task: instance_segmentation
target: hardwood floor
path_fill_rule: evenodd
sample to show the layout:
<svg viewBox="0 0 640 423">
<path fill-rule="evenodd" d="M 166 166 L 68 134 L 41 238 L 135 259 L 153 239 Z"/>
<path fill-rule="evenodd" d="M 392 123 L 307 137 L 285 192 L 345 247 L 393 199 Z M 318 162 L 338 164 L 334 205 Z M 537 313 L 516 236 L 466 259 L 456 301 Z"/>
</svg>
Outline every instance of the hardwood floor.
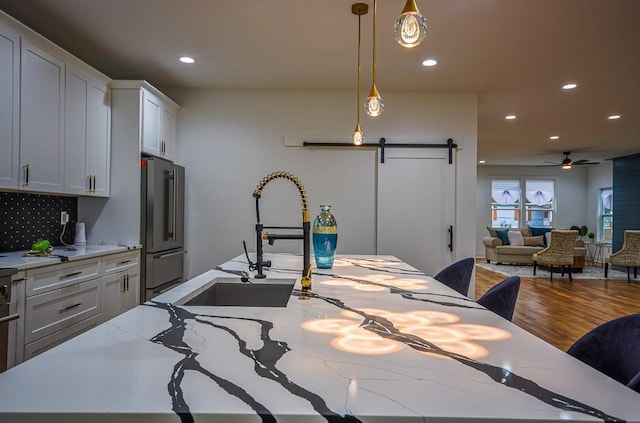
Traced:
<svg viewBox="0 0 640 423">
<path fill-rule="evenodd" d="M 520 289 L 512 322 L 522 328 L 560 349 L 565 351 L 580 337 L 590 330 L 607 321 L 629 314 L 640 312 L 640 278 L 629 283 L 627 281 L 599 279 L 569 281 L 559 278 L 552 282 L 546 278 L 525 278 L 521 279 Z M 476 300 L 494 284 L 503 280 L 505 276 L 480 267 L 476 266 Z"/>
</svg>

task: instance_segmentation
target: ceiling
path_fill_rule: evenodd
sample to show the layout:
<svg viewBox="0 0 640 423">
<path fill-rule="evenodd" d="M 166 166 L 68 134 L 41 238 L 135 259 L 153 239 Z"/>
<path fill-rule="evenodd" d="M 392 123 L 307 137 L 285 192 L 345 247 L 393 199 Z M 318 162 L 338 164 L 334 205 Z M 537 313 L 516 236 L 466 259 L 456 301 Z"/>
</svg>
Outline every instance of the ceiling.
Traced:
<svg viewBox="0 0 640 423">
<path fill-rule="evenodd" d="M 468 92 L 478 93 L 478 159 L 490 164 L 536 165 L 563 159 L 562 151 L 572 151 L 571 158 L 597 161 L 640 152 L 640 0 L 415 0 L 429 23 L 427 39 L 415 49 L 404 49 L 393 40 L 393 24 L 406 0 L 380 0 L 377 6 L 377 86 L 383 98 L 385 91 Z M 20 21 L 114 79 L 145 79 L 159 87 L 190 87 L 355 90 L 357 17 L 351 13 L 352 0 L 52 0 L 0 0 L 0 8 Z M 371 84 L 373 1 L 369 0 L 370 12 L 362 18 L 362 85 L 365 96 Z M 177 59 L 182 55 L 192 55 L 198 60 L 192 65 L 180 64 Z M 440 63 L 431 69 L 420 65 L 425 58 L 436 58 Z M 560 89 L 567 81 L 579 84 L 572 92 Z M 621 114 L 620 120 L 606 120 L 610 114 Z M 512 122 L 504 119 L 506 114 L 518 115 Z M 551 135 L 559 135 L 558 141 L 548 140 Z"/>
</svg>

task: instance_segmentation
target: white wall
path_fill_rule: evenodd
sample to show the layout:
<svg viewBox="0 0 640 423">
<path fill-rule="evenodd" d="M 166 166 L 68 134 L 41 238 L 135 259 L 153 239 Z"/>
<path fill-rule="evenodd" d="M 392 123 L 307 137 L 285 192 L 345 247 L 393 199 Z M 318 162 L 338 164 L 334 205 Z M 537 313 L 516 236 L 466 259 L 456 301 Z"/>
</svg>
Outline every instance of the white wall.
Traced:
<svg viewBox="0 0 640 423">
<path fill-rule="evenodd" d="M 301 134 L 310 134 L 310 140 L 319 141 L 325 136 L 334 142 L 338 136 L 347 142 L 356 122 L 355 97 L 353 92 L 244 90 L 174 90 L 162 90 L 182 106 L 178 115 L 177 162 L 186 166 L 188 277 L 192 277 L 241 253 L 243 240 L 247 241 L 248 251 L 255 251 L 255 201 L 251 194 L 264 175 L 277 170 L 290 171 L 300 178 L 308 193 L 311 219 L 318 213 L 320 204 L 331 204 L 339 226 L 338 253 L 375 254 L 375 217 L 377 149 L 322 149 L 284 146 L 284 139 L 303 141 Z M 475 233 L 471 216 L 475 206 L 475 173 L 477 134 L 477 96 L 473 94 L 384 93 L 385 113 L 375 121 L 361 113 L 361 123 L 368 141 L 375 142 L 383 135 L 389 142 L 419 142 L 436 138 L 444 142 L 451 137 L 464 148 L 457 155 L 457 255 L 473 256 Z M 297 225 L 301 223 L 299 198 L 294 185 L 282 180 L 276 180 L 265 187 L 260 205 L 262 223 L 269 225 Z M 301 252 L 301 242 L 283 241 L 272 247 L 265 244 L 265 251 Z"/>
<path fill-rule="evenodd" d="M 589 166 L 575 167 L 570 170 L 563 170 L 559 167 L 507 166 L 491 166 L 479 165 L 477 169 L 477 186 L 476 233 L 476 251 L 477 257 L 484 257 L 484 247 L 481 239 L 488 235 L 486 228 L 490 223 L 490 192 L 492 179 L 508 177 L 527 178 L 549 178 L 555 180 L 556 208 L 554 227 L 561 228 L 568 228 L 573 225 L 581 226 L 586 224 L 591 230 L 592 226 L 588 224 L 587 202 L 588 192 L 587 183 L 588 179 L 587 175 Z"/>
</svg>

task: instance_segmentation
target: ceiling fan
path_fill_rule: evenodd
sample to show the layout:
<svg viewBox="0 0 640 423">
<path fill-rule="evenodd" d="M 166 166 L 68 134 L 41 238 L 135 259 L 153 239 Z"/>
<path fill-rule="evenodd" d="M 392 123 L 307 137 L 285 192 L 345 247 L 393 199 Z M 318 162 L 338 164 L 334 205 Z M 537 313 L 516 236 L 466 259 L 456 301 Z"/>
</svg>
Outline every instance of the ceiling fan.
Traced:
<svg viewBox="0 0 640 423">
<path fill-rule="evenodd" d="M 560 166 L 564 169 L 571 169 L 575 165 L 592 165 L 599 164 L 599 162 L 592 161 L 585 159 L 578 160 L 572 161 L 569 156 L 572 153 L 569 151 L 561 153 L 565 156 L 561 163 L 555 162 L 551 162 L 545 161 L 545 163 L 552 163 L 547 165 L 540 165 L 536 167 L 556 166 Z"/>
</svg>

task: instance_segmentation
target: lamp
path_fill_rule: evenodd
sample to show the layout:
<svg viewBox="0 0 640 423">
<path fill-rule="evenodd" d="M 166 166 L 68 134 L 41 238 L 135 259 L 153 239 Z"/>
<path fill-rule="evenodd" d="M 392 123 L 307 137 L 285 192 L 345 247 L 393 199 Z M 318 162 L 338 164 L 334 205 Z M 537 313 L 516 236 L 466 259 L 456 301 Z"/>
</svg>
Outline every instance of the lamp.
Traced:
<svg viewBox="0 0 640 423">
<path fill-rule="evenodd" d="M 572 167 L 572 162 L 570 158 L 566 155 L 561 164 L 562 169 L 571 169 Z"/>
<path fill-rule="evenodd" d="M 376 0 L 373 0 L 373 47 L 372 86 L 368 97 L 364 105 L 365 110 L 368 115 L 372 117 L 378 117 L 382 112 L 384 107 L 384 103 L 376 87 L 376 12 L 377 8 L 376 4 Z"/>
<path fill-rule="evenodd" d="M 358 34 L 357 57 L 357 99 L 356 103 L 357 115 L 357 122 L 352 137 L 353 144 L 360 145 L 364 142 L 364 135 L 360 125 L 360 58 L 361 36 L 361 16 L 368 12 L 368 5 L 364 3 L 354 3 L 352 6 L 352 13 L 358 16 Z"/>
<path fill-rule="evenodd" d="M 426 18 L 420 13 L 414 0 L 407 0 L 403 10 L 401 14 L 396 21 L 395 26 L 394 33 L 396 41 L 404 47 L 411 48 L 416 46 L 421 43 L 426 36 L 427 26 Z"/>
</svg>

